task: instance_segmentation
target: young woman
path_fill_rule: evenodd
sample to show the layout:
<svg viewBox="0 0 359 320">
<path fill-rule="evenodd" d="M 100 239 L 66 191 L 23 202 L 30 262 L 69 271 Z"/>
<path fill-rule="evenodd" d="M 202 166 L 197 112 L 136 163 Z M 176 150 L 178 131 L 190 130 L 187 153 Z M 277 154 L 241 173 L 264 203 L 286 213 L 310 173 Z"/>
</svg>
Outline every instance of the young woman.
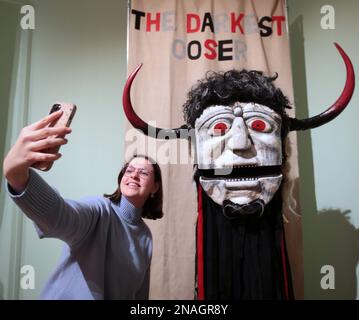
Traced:
<svg viewBox="0 0 359 320">
<path fill-rule="evenodd" d="M 40 238 L 57 238 L 63 240 L 66 244 L 59 264 L 46 285 L 41 296 L 42 299 L 148 299 L 150 267 L 152 252 L 152 235 L 142 218 L 156 219 L 162 217 L 162 181 L 160 167 L 146 156 L 134 156 L 122 169 L 118 177 L 118 186 L 114 194 L 87 198 L 79 201 L 65 199 L 42 179 L 31 166 L 40 161 L 54 161 L 60 158 L 60 154 L 51 154 L 41 153 L 43 149 L 65 144 L 68 140 L 55 136 L 64 136 L 72 131 L 68 128 L 47 128 L 48 124 L 55 120 L 61 115 L 61 111 L 51 114 L 40 121 L 23 128 L 18 139 L 5 158 L 3 165 L 4 174 L 7 180 L 8 193 L 13 200 L 34 223 Z"/>
</svg>

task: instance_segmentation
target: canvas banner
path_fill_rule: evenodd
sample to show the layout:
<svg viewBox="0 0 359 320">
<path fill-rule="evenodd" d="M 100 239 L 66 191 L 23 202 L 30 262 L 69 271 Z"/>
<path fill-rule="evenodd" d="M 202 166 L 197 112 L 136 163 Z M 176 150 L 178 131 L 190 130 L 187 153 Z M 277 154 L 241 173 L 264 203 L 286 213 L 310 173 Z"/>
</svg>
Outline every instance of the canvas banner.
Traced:
<svg viewBox="0 0 359 320">
<path fill-rule="evenodd" d="M 259 70 L 270 76 L 279 74 L 275 83 L 293 103 L 293 96 L 290 54 L 285 4 L 285 0 L 161 0 L 133 0 L 129 2 L 128 21 L 128 75 L 132 72 L 138 64 L 144 63 L 132 86 L 131 95 L 134 108 L 139 116 L 153 126 L 163 128 L 177 128 L 184 124 L 182 107 L 186 100 L 186 94 L 197 81 L 204 78 L 207 71 L 225 71 L 231 69 Z M 193 172 L 193 149 L 185 139 L 161 140 L 146 137 L 128 124 L 125 138 L 126 148 L 125 155 L 127 159 L 134 153 L 148 154 L 161 164 L 164 183 L 164 218 L 154 221 L 146 220 L 153 234 L 153 255 L 151 269 L 150 299 L 193 299 L 195 286 L 195 266 L 197 203 L 197 192 L 192 178 Z M 302 242 L 301 223 L 297 186 L 298 175 L 296 133 L 290 133 L 287 152 L 286 179 L 283 198 L 284 202 L 283 218 L 285 222 L 286 237 L 296 298 L 303 298 Z M 294 116 L 294 104 L 288 114 Z"/>
</svg>

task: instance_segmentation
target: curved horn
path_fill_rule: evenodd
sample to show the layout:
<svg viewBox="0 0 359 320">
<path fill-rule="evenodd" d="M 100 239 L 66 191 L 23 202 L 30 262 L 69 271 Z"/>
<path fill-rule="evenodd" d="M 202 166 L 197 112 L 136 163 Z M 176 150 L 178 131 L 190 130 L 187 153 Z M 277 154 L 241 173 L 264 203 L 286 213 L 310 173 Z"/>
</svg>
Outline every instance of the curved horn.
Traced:
<svg viewBox="0 0 359 320">
<path fill-rule="evenodd" d="M 164 129 L 150 126 L 139 117 L 134 110 L 131 101 L 130 93 L 132 84 L 133 81 L 143 64 L 141 62 L 136 68 L 130 75 L 127 80 L 123 92 L 123 108 L 126 116 L 130 123 L 137 129 L 141 131 L 148 136 L 159 139 L 188 138 L 188 134 L 181 135 L 181 130 L 187 130 L 188 128 L 185 124 L 179 128 L 171 129 Z"/>
<path fill-rule="evenodd" d="M 350 59 L 341 47 L 336 43 L 334 43 L 339 52 L 343 59 L 346 67 L 346 81 L 345 86 L 340 96 L 335 103 L 326 110 L 318 115 L 305 119 L 299 120 L 294 118 L 290 118 L 289 130 L 305 130 L 314 128 L 325 124 L 329 122 L 339 115 L 345 108 L 349 102 L 352 96 L 354 90 L 355 84 L 355 77 L 354 73 L 353 66 Z"/>
</svg>

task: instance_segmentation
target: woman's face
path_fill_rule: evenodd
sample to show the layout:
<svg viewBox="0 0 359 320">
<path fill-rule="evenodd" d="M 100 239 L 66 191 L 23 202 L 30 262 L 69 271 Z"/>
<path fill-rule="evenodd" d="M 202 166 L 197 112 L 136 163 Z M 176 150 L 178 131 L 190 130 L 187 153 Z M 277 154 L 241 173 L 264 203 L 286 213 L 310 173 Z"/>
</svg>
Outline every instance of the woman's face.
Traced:
<svg viewBox="0 0 359 320">
<path fill-rule="evenodd" d="M 155 177 L 153 165 L 146 159 L 141 157 L 136 157 L 130 161 L 124 174 L 121 181 L 120 186 L 121 193 L 137 208 L 142 208 L 150 194 L 154 193 L 158 190 L 159 186 L 157 182 L 155 182 Z"/>
</svg>

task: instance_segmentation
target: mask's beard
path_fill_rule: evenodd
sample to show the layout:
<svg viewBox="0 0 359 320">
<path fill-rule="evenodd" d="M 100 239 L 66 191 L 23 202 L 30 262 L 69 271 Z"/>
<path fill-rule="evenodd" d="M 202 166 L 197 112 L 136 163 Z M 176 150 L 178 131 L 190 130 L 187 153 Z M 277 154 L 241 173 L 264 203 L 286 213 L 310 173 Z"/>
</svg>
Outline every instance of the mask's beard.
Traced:
<svg viewBox="0 0 359 320">
<path fill-rule="evenodd" d="M 264 201 L 260 199 L 257 199 L 247 204 L 242 204 L 244 205 L 237 204 L 229 200 L 225 200 L 223 203 L 223 215 L 227 218 L 232 220 L 233 219 L 251 217 L 256 217 L 258 218 L 262 216 L 264 211 L 264 207 L 265 205 Z"/>
</svg>

